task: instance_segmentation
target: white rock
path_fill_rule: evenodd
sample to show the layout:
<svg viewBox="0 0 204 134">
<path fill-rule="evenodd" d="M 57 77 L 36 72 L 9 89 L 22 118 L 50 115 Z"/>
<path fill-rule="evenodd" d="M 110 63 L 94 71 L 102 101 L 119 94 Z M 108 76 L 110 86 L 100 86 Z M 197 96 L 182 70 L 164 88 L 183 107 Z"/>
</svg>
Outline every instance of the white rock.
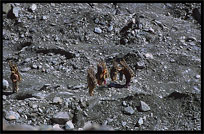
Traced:
<svg viewBox="0 0 204 134">
<path fill-rule="evenodd" d="M 146 53 L 145 56 L 146 58 L 153 59 L 153 55 L 150 53 Z"/>
<path fill-rule="evenodd" d="M 94 32 L 99 34 L 103 32 L 102 31 L 101 29 L 97 27 L 97 28 L 94 29 Z"/>
<path fill-rule="evenodd" d="M 34 11 L 37 9 L 37 5 L 36 4 L 32 4 L 30 8 L 33 12 Z"/>
<path fill-rule="evenodd" d="M 74 126 L 71 120 L 67 122 L 66 121 L 65 128 L 67 130 L 74 129 Z"/>
<path fill-rule="evenodd" d="M 9 85 L 9 84 L 7 80 L 3 79 L 3 90 L 4 90 L 8 89 Z"/>
<path fill-rule="evenodd" d="M 200 75 L 196 75 L 195 78 L 198 79 L 200 78 Z"/>
<path fill-rule="evenodd" d="M 143 124 L 143 120 L 144 119 L 140 118 L 137 123 L 139 127 L 140 126 Z"/>
<path fill-rule="evenodd" d="M 53 102 L 53 103 L 58 104 L 62 104 L 62 99 L 59 97 L 54 97 Z"/>
</svg>

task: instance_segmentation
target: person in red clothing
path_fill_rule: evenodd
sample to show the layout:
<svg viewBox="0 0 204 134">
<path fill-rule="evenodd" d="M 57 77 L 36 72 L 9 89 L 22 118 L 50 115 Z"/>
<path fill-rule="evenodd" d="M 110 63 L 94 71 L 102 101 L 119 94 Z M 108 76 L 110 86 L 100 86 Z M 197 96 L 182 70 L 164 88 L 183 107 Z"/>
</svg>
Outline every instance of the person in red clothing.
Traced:
<svg viewBox="0 0 204 134">
<path fill-rule="evenodd" d="M 18 82 L 22 81 L 21 80 L 21 77 L 18 71 L 18 69 L 16 65 L 14 63 L 13 65 L 11 61 L 9 61 L 9 63 L 11 71 L 10 79 L 11 79 L 13 86 L 13 92 L 18 92 L 19 88 L 18 86 Z"/>
</svg>

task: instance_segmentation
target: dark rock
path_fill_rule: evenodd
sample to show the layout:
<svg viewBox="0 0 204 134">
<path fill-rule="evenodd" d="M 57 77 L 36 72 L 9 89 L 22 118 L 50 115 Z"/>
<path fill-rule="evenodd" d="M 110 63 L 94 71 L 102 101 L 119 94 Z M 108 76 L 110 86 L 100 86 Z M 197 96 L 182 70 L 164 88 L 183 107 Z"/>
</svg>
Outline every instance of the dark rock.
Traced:
<svg viewBox="0 0 204 134">
<path fill-rule="evenodd" d="M 145 64 L 144 61 L 141 61 L 137 62 L 137 63 L 135 67 L 137 69 L 144 69 L 145 68 Z"/>
<path fill-rule="evenodd" d="M 189 96 L 189 95 L 185 93 L 181 93 L 177 91 L 172 92 L 170 95 L 166 96 L 169 98 L 179 99 L 184 98 Z"/>
<path fill-rule="evenodd" d="M 194 19 L 198 21 L 199 24 L 201 24 L 201 13 L 199 9 L 198 8 L 194 8 L 192 12 L 192 15 Z"/>
<path fill-rule="evenodd" d="M 66 112 L 59 112 L 52 117 L 54 118 L 51 118 L 51 120 L 54 124 L 55 123 L 63 125 L 68 121 L 72 119 L 71 118 L 70 113 Z"/>
<path fill-rule="evenodd" d="M 75 127 L 83 127 L 84 125 L 84 119 L 82 111 L 77 110 L 75 109 L 73 120 L 72 119 L 73 123 L 77 126 Z"/>
<path fill-rule="evenodd" d="M 145 102 L 141 101 L 140 102 L 139 110 L 143 112 L 149 111 L 150 109 L 150 108 Z"/>
<path fill-rule="evenodd" d="M 18 120 L 20 117 L 21 116 L 17 113 L 13 111 L 8 111 L 10 112 L 6 112 L 5 119 L 8 120 Z"/>
<path fill-rule="evenodd" d="M 11 19 L 13 19 L 18 18 L 20 9 L 19 7 L 14 7 L 13 9 L 8 12 L 7 17 Z"/>
<path fill-rule="evenodd" d="M 131 115 L 135 112 L 131 106 L 129 106 L 123 109 L 125 110 L 123 112 L 128 115 Z"/>
<path fill-rule="evenodd" d="M 4 90 L 8 89 L 9 85 L 9 84 L 7 80 L 3 79 L 3 90 Z"/>
</svg>

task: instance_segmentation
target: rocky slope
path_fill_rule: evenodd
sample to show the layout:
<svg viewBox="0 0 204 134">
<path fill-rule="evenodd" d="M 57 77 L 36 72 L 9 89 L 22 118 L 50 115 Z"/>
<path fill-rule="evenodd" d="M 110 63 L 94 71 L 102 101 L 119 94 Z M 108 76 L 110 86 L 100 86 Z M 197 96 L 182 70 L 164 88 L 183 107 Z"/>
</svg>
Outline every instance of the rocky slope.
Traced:
<svg viewBox="0 0 204 134">
<path fill-rule="evenodd" d="M 93 125 L 98 126 L 94 129 L 107 130 L 201 130 L 201 24 L 201 4 L 197 3 L 187 3 L 185 4 L 177 3 L 108 3 L 19 3 L 3 3 L 3 53 L 3 107 L 4 129 L 59 130 L 83 130 Z M 109 78 L 107 85 L 97 87 L 94 92 L 94 96 L 90 97 L 88 93 L 87 82 L 87 68 L 92 64 L 95 68 L 99 59 L 104 59 L 109 69 L 112 65 L 112 60 L 117 57 L 123 57 L 134 71 L 135 75 L 131 82 L 130 87 L 126 88 L 118 88 L 110 85 L 115 85 Z M 20 89 L 18 93 L 12 93 L 12 84 L 10 78 L 10 69 L 8 63 L 9 60 L 13 60 L 17 64 L 23 79 L 19 86 Z M 115 82 L 119 84 L 124 84 L 125 80 Z"/>
</svg>

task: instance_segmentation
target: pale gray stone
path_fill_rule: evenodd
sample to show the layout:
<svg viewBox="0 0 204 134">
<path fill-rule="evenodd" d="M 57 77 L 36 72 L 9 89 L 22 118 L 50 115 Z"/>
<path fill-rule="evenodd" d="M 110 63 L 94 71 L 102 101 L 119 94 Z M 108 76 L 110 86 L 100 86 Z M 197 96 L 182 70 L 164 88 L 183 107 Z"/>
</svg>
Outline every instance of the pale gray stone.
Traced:
<svg viewBox="0 0 204 134">
<path fill-rule="evenodd" d="M 146 102 L 140 101 L 140 110 L 144 112 L 147 111 L 151 110 L 150 109 L 150 107 L 145 103 Z"/>
</svg>

